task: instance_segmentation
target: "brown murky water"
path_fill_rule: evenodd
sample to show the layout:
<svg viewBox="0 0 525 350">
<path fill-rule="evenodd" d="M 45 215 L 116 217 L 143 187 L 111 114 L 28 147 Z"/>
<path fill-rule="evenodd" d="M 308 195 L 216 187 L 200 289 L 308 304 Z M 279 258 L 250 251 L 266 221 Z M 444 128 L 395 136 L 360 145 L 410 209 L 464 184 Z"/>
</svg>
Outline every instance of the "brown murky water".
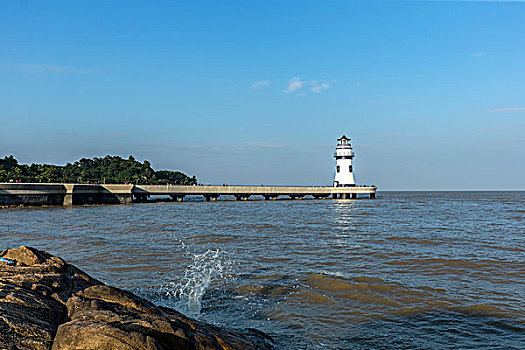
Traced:
<svg viewBox="0 0 525 350">
<path fill-rule="evenodd" d="M 326 200 L 295 201 L 201 202 L 139 204 L 128 206 L 103 206 L 0 210 L 0 249 L 24 245 L 31 245 L 61 256 L 105 282 L 134 291 L 155 302 L 174 307 L 201 319 L 220 324 L 261 329 L 275 337 L 277 349 L 424 349 L 447 348 L 524 349 L 525 342 L 525 192 L 380 192 L 377 200 L 340 201 Z"/>
</svg>

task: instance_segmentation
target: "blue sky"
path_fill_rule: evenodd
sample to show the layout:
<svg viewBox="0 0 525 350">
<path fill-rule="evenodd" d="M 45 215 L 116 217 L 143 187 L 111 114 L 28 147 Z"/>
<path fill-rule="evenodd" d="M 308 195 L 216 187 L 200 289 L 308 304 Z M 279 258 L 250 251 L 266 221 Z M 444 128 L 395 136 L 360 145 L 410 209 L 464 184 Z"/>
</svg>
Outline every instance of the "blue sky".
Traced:
<svg viewBox="0 0 525 350">
<path fill-rule="evenodd" d="M 85 157 L 132 154 L 139 160 L 149 159 L 155 169 L 182 170 L 204 183 L 325 185 L 333 182 L 335 140 L 344 133 L 353 140 L 356 182 L 391 190 L 446 189 L 525 189 L 525 2 L 328 1 L 171 1 L 150 3 L 129 1 L 4 1 L 0 3 L 0 156 L 12 154 L 23 163 L 40 162 L 63 164 Z"/>
</svg>

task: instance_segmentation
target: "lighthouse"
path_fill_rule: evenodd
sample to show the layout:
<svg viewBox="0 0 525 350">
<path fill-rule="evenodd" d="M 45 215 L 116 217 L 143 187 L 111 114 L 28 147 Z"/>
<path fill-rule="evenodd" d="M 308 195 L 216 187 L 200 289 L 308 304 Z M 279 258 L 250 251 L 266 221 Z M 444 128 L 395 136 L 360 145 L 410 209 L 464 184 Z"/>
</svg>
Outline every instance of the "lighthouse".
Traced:
<svg viewBox="0 0 525 350">
<path fill-rule="evenodd" d="M 344 135 L 340 138 L 336 140 L 340 143 L 338 143 L 334 156 L 336 160 L 336 169 L 334 181 L 334 187 L 349 187 L 356 186 L 354 176 L 353 168 L 352 163 L 352 159 L 355 157 L 351 146 L 349 142 L 351 140 Z"/>
</svg>

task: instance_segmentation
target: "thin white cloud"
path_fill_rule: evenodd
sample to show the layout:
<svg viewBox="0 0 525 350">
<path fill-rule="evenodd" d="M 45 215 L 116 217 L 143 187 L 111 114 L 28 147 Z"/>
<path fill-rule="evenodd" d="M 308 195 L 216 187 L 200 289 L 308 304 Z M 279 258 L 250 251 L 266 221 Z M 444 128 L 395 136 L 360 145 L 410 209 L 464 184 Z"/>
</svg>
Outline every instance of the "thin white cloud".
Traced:
<svg viewBox="0 0 525 350">
<path fill-rule="evenodd" d="M 289 79 L 287 87 L 282 91 L 285 93 L 294 93 L 298 96 L 302 96 L 306 94 L 307 90 L 306 89 L 314 93 L 319 94 L 323 91 L 328 90 L 331 86 L 327 83 L 322 81 L 316 80 L 310 80 L 306 81 L 298 77 L 294 77 Z"/>
<path fill-rule="evenodd" d="M 246 147 L 259 148 L 272 148 L 270 149 L 277 148 L 283 148 L 286 146 L 285 145 L 281 143 L 271 142 L 249 142 L 244 144 Z"/>
<path fill-rule="evenodd" d="M 251 86 L 252 89 L 260 89 L 265 86 L 269 85 L 269 81 L 255 81 Z"/>
<path fill-rule="evenodd" d="M 505 107 L 501 108 L 496 108 L 490 111 L 493 112 L 497 112 L 495 113 L 504 112 L 521 112 L 525 111 L 525 107 Z"/>
<path fill-rule="evenodd" d="M 288 84 L 284 91 L 286 93 L 291 93 L 296 92 L 302 89 L 304 84 L 304 82 L 301 78 L 297 77 L 296 77 L 289 79 Z"/>
<path fill-rule="evenodd" d="M 237 82 L 234 80 L 230 80 L 226 83 L 228 84 L 228 88 L 231 90 L 236 90 L 237 88 Z"/>
<path fill-rule="evenodd" d="M 313 92 L 318 94 L 322 92 L 324 90 L 326 90 L 330 88 L 330 86 L 328 83 L 324 83 L 312 82 L 312 87 L 309 89 Z"/>
<path fill-rule="evenodd" d="M 132 136 L 128 133 L 123 131 L 111 131 L 103 132 L 92 134 L 83 133 L 66 131 L 58 131 L 53 133 L 58 137 L 70 139 L 81 140 L 89 140 L 93 141 L 122 139 L 126 139 Z"/>
<path fill-rule="evenodd" d="M 85 73 L 90 70 L 75 67 L 58 65 L 44 64 L 17 64 L 15 69 L 22 71 L 26 73 Z"/>
</svg>

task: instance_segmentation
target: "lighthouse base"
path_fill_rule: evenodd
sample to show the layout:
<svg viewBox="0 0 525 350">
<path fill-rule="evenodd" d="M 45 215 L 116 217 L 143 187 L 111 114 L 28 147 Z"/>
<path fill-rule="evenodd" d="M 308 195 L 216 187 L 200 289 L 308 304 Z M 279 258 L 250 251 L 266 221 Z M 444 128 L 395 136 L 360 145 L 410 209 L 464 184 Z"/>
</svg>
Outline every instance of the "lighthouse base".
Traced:
<svg viewBox="0 0 525 350">
<path fill-rule="evenodd" d="M 358 185 L 354 184 L 341 184 L 337 181 L 334 181 L 334 185 L 332 186 L 337 187 L 355 187 Z"/>
</svg>

